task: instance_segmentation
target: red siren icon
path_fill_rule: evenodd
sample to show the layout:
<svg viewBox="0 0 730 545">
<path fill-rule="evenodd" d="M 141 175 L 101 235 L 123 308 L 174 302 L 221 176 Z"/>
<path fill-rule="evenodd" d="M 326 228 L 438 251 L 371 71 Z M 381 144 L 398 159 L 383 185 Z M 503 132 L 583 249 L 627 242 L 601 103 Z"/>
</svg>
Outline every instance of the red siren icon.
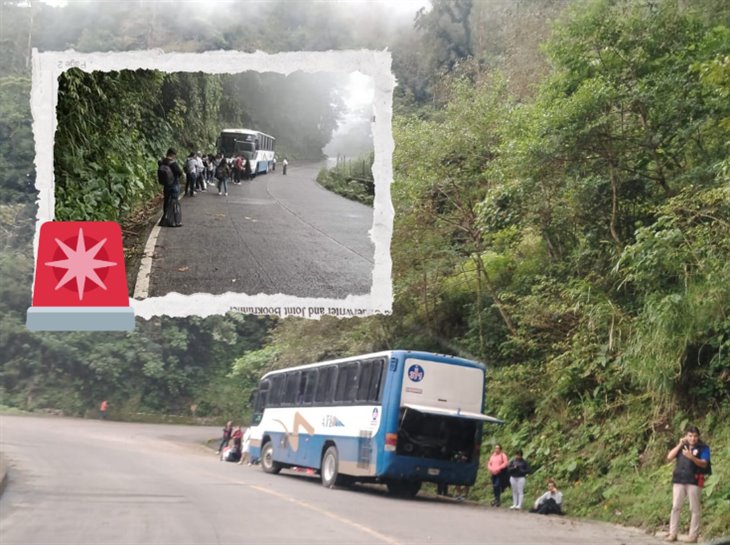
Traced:
<svg viewBox="0 0 730 545">
<path fill-rule="evenodd" d="M 35 271 L 32 304 L 27 313 L 27 328 L 36 331 L 100 331 L 121 330 L 128 331 L 134 329 L 134 313 L 129 304 L 121 229 L 116 222 L 51 222 L 41 224 Z"/>
</svg>

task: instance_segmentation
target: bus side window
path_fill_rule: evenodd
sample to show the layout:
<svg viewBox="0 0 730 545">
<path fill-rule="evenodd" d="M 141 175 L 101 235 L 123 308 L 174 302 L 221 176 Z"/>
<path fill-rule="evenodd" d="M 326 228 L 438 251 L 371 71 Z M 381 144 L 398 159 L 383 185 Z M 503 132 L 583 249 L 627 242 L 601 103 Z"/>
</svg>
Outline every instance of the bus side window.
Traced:
<svg viewBox="0 0 730 545">
<path fill-rule="evenodd" d="M 356 400 L 364 402 L 369 400 L 369 394 L 374 363 L 374 360 L 366 360 L 361 363 Z"/>
<path fill-rule="evenodd" d="M 286 373 L 286 387 L 284 396 L 283 400 L 283 404 L 288 405 L 293 405 L 297 404 L 297 398 L 300 374 L 302 374 L 298 371 L 294 372 Z"/>
<path fill-rule="evenodd" d="M 359 362 L 340 363 L 337 381 L 337 386 L 334 398 L 335 402 L 351 402 L 355 400 L 358 384 L 359 366 Z"/>
<path fill-rule="evenodd" d="M 315 403 L 319 405 L 324 405 L 332 403 L 332 393 L 337 372 L 337 366 L 331 365 L 320 369 L 319 377 L 315 394 Z"/>
<path fill-rule="evenodd" d="M 383 359 L 376 359 L 371 361 L 373 365 L 372 374 L 368 396 L 368 401 L 376 402 L 380 401 L 380 395 L 382 379 L 384 373 L 385 367 Z"/>
<path fill-rule="evenodd" d="M 280 374 L 272 377 L 271 380 L 271 387 L 269 397 L 269 402 L 267 406 L 272 407 L 280 407 L 283 395 L 283 391 L 285 384 L 285 375 Z"/>
<path fill-rule="evenodd" d="M 306 404 L 311 404 L 314 399 L 317 382 L 318 375 L 319 373 L 317 369 L 313 369 L 303 374 L 303 376 L 306 382 L 304 388 L 304 397 L 303 402 Z"/>
<path fill-rule="evenodd" d="M 258 390 L 252 391 L 251 400 L 253 408 L 252 415 L 252 425 L 258 425 L 262 418 L 263 412 L 267 405 L 270 386 L 270 380 L 262 380 L 257 389 Z"/>
</svg>

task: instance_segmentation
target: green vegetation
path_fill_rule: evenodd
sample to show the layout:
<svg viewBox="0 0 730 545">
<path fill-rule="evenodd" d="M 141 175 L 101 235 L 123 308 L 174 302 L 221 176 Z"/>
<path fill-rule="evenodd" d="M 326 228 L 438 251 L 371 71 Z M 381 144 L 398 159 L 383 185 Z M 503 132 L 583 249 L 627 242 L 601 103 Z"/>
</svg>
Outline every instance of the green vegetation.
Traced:
<svg viewBox="0 0 730 545">
<path fill-rule="evenodd" d="M 324 187 L 349 199 L 372 206 L 374 198 L 374 182 L 372 168 L 375 153 L 371 153 L 367 156 L 358 158 L 354 160 L 338 159 L 338 164 L 330 169 L 324 168 L 318 173 L 317 181 Z"/>
<path fill-rule="evenodd" d="M 0 317 L 2 404 L 25 409 L 60 408 L 70 414 L 83 414 L 106 396 L 124 417 L 139 413 L 190 415 L 242 418 L 258 376 L 275 367 L 394 347 L 446 352 L 484 361 L 489 365 L 487 411 L 506 420 L 506 426 L 487 429 L 483 455 L 497 439 L 509 453 L 520 447 L 537 472 L 528 479 L 527 496 L 535 494 L 548 474 L 559 480 L 570 513 L 653 529 L 667 524 L 671 468 L 663 460 L 687 422 L 697 423 L 713 450 L 713 472 L 703 493 L 703 533 L 706 538 L 730 533 L 730 230 L 730 8 L 721 0 L 457 1 L 435 0 L 433 9 L 418 14 L 416 29 L 378 27 L 376 9 L 353 22 L 336 10 L 324 18 L 319 4 L 308 10 L 274 3 L 261 13 L 256 35 L 234 18 L 181 33 L 186 7 L 157 35 L 140 22 L 157 8 L 138 9 L 119 30 L 113 5 L 99 21 L 74 4 L 63 9 L 34 6 L 36 25 L 54 15 L 59 32 L 32 36 L 42 48 L 95 50 L 102 43 L 119 50 L 163 46 L 170 50 L 381 48 L 392 44 L 396 77 L 394 183 L 395 230 L 391 247 L 395 299 L 392 317 L 267 321 L 238 316 L 140 321 L 130 334 L 34 334 L 24 329 L 24 313 L 31 300 L 33 205 L 27 62 L 28 8 L 7 9 L 7 20 L 18 20 L 8 35 L 7 75 L 0 78 L 0 156 L 3 196 L 0 211 Z M 148 146 L 132 154 L 136 167 L 122 167 L 123 135 L 108 151 L 125 180 L 141 179 L 164 141 L 184 142 L 183 120 L 172 115 L 174 103 L 141 99 L 161 84 L 159 74 L 137 74 L 147 91 L 124 92 L 125 99 L 140 98 L 122 113 L 100 112 L 101 127 L 158 127 L 138 136 Z M 125 84 L 122 73 L 91 81 L 70 71 L 78 108 L 94 106 L 87 95 L 99 84 L 107 94 Z M 64 149 L 56 152 L 58 167 L 73 172 L 72 149 L 98 151 L 98 138 L 83 145 L 79 117 L 72 119 Z M 196 75 L 171 83 L 178 105 L 190 99 Z M 491 492 L 482 474 L 472 497 L 486 500 Z M 122 211 L 127 195 L 108 184 L 113 204 Z M 190 118 L 198 142 L 206 139 L 205 120 Z M 146 125 L 137 121 L 152 115 L 165 123 Z M 82 165 L 101 188 L 93 165 Z M 220 91 L 213 80 L 207 80 L 213 97 Z M 232 109 L 230 96 L 217 109 Z"/>
</svg>

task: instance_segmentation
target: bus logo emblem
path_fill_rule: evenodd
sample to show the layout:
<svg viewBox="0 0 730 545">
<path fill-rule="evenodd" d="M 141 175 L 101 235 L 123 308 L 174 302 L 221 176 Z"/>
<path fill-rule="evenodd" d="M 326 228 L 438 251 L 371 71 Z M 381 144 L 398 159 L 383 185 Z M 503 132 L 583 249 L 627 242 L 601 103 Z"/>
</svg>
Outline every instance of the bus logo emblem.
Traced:
<svg viewBox="0 0 730 545">
<path fill-rule="evenodd" d="M 408 376 L 411 381 L 415 382 L 419 382 L 423 379 L 425 374 L 424 369 L 419 365 L 415 364 L 408 368 Z"/>
</svg>

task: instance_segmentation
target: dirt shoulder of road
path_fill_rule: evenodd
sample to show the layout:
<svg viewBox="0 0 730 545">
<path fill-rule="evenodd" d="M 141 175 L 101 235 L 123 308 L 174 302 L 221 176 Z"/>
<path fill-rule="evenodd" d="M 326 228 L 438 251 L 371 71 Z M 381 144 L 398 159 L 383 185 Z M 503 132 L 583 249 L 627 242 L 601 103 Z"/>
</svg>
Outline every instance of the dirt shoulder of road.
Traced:
<svg viewBox="0 0 730 545">
<path fill-rule="evenodd" d="M 141 261 L 144 256 L 145 245 L 154 226 L 160 217 L 162 205 L 162 194 L 148 203 L 146 207 L 138 211 L 135 215 L 125 219 L 121 225 L 123 237 L 123 243 L 128 291 L 131 298 L 133 295 Z"/>
</svg>

